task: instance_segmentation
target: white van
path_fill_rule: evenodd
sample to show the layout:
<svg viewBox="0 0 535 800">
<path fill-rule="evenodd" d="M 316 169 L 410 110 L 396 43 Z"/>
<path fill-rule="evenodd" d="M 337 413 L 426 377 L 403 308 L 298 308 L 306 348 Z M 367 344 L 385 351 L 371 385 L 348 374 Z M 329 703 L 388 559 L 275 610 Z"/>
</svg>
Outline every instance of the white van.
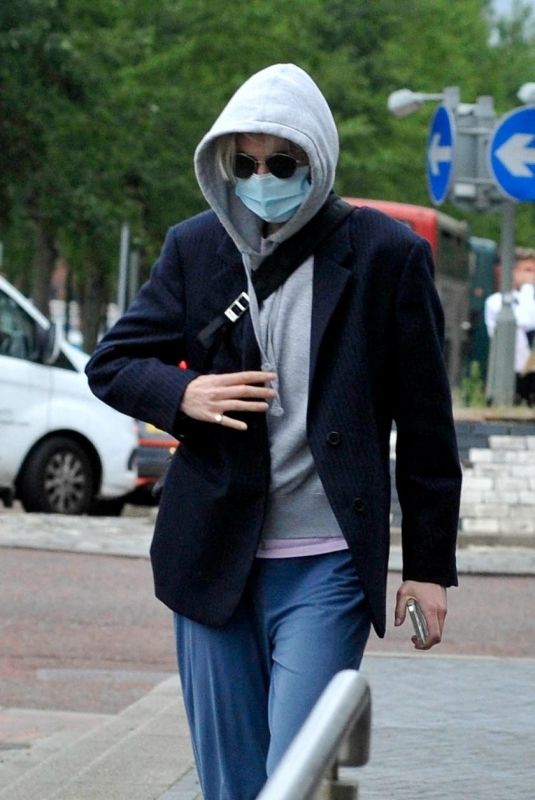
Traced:
<svg viewBox="0 0 535 800">
<path fill-rule="evenodd" d="M 0 495 L 7 505 L 16 496 L 27 511 L 76 514 L 87 513 L 119 513 L 125 495 L 135 488 L 137 476 L 135 465 L 138 437 L 134 421 L 102 404 L 90 391 L 83 371 L 89 356 L 58 337 L 57 329 L 29 301 L 0 275 Z"/>
</svg>

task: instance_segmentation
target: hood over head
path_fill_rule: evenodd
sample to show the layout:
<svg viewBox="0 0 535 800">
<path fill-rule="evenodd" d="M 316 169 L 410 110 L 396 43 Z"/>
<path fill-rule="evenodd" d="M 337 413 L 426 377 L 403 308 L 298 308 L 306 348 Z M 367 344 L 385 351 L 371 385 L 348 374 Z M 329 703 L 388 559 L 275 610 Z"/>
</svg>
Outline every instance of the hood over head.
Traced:
<svg viewBox="0 0 535 800">
<path fill-rule="evenodd" d="M 196 149 L 194 162 L 197 179 L 202 192 L 240 251 L 251 255 L 259 252 L 263 221 L 249 210 L 235 194 L 235 184 L 223 176 L 216 159 L 217 141 L 221 136 L 236 133 L 253 133 L 268 134 L 294 142 L 306 152 L 310 166 L 311 190 L 306 199 L 293 216 L 278 230 L 269 237 L 275 244 L 285 240 L 303 226 L 321 208 L 333 186 L 339 149 L 337 131 L 333 116 L 323 94 L 305 71 L 293 64 L 275 64 L 251 76 L 235 93 Z"/>
</svg>

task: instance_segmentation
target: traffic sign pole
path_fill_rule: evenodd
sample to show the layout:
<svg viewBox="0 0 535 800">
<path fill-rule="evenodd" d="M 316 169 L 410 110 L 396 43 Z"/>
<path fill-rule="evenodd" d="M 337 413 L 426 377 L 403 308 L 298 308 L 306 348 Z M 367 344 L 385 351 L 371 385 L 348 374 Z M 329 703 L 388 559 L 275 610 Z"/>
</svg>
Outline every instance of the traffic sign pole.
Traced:
<svg viewBox="0 0 535 800">
<path fill-rule="evenodd" d="M 128 305 L 128 270 L 130 239 L 130 227 L 127 223 L 123 223 L 121 227 L 119 266 L 117 296 L 117 304 L 120 313 L 124 313 Z"/>
<path fill-rule="evenodd" d="M 502 209 L 501 242 L 501 279 L 502 305 L 497 317 L 495 330 L 492 338 L 487 385 L 487 399 L 494 405 L 512 405 L 515 397 L 515 366 L 516 322 L 512 306 L 512 274 L 514 262 L 515 220 L 515 205 L 511 202 L 504 202 Z"/>
</svg>

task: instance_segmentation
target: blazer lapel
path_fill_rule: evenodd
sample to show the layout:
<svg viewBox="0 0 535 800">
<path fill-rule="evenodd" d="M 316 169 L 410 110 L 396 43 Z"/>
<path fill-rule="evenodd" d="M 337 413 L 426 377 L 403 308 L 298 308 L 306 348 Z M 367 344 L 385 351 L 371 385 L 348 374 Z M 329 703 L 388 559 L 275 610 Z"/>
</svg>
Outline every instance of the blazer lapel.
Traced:
<svg viewBox="0 0 535 800">
<path fill-rule="evenodd" d="M 206 325 L 223 313 L 228 306 L 246 289 L 246 278 L 240 254 L 230 238 L 225 234 L 216 252 L 215 256 L 211 258 L 210 263 L 204 271 L 204 282 L 202 286 L 200 314 Z"/>
<path fill-rule="evenodd" d="M 245 289 L 246 285 L 245 273 L 241 255 L 229 236 L 226 233 L 217 251 L 217 259 L 211 277 L 211 282 L 218 301 L 222 300 L 226 305 L 220 308 L 220 313 L 235 299 L 238 294 Z"/>
<path fill-rule="evenodd" d="M 340 230 L 335 233 L 332 240 L 314 256 L 313 296 L 312 307 L 310 357 L 310 382 L 315 372 L 320 346 L 327 326 L 339 302 L 351 275 L 349 267 L 344 265 L 351 253 L 351 243 L 349 237 L 349 226 L 346 222 Z"/>
</svg>

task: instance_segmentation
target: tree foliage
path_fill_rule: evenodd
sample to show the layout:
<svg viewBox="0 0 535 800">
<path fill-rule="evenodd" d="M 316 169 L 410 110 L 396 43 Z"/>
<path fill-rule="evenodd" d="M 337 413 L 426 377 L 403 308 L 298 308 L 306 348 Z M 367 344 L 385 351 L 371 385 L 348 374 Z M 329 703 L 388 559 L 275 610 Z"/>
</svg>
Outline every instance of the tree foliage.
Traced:
<svg viewBox="0 0 535 800">
<path fill-rule="evenodd" d="M 66 258 L 85 312 L 86 346 L 94 344 L 104 304 L 115 295 L 120 224 L 129 221 L 142 257 L 144 275 L 156 255 L 166 226 L 205 207 L 193 175 L 192 156 L 195 146 L 234 90 L 254 71 L 277 61 L 294 61 L 312 73 L 329 100 L 339 127 L 342 148 L 336 188 L 345 195 L 380 197 L 427 204 L 423 162 L 430 108 L 400 122 L 386 113 L 387 94 L 401 86 L 435 92 L 449 85 L 460 85 L 464 99 L 471 100 L 480 94 L 493 94 L 500 113 L 518 104 L 514 93 L 523 82 L 535 80 L 535 32 L 529 11 L 519 2 L 511 19 L 495 20 L 488 0 L 271 0 L 237 0 L 229 6 L 213 0 L 63 0 L 5 0 L 0 7 L 0 239 L 4 240 L 7 272 L 45 308 L 50 271 L 58 255 Z M 519 230 L 526 244 L 535 220 L 533 206 L 521 208 Z M 493 215 L 470 220 L 477 234 L 496 235 L 497 221 Z"/>
</svg>

